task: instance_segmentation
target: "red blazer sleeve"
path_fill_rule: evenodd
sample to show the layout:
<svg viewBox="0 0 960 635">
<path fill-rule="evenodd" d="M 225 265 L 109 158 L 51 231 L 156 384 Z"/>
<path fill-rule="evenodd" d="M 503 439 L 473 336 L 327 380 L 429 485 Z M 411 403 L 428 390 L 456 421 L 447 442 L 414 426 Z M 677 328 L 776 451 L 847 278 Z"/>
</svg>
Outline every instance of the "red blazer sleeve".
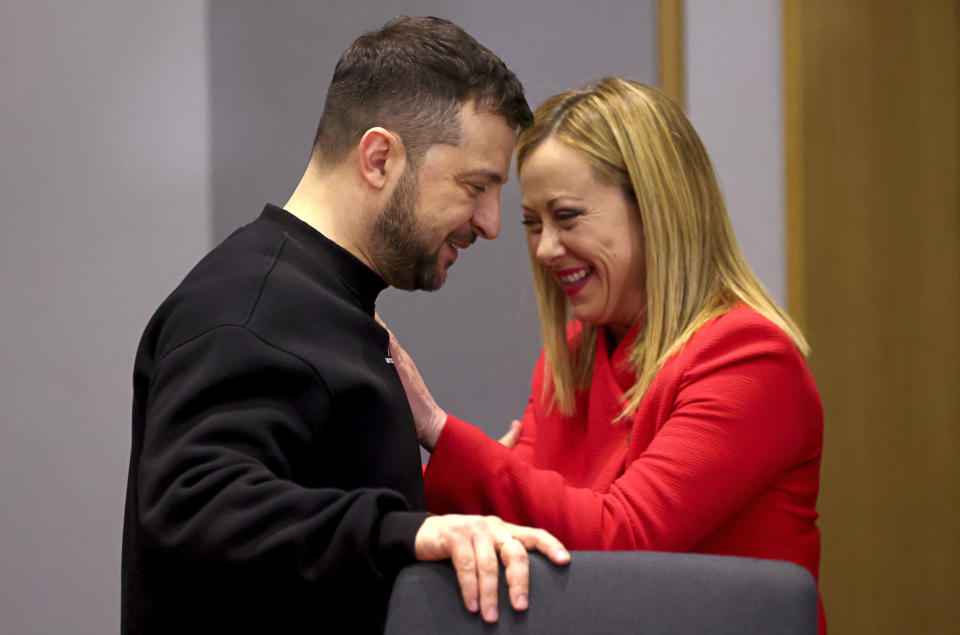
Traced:
<svg viewBox="0 0 960 635">
<path fill-rule="evenodd" d="M 433 512 L 493 513 L 509 521 L 547 529 L 572 549 L 688 551 L 791 468 L 819 456 L 822 415 L 816 390 L 802 357 L 783 332 L 759 317 L 745 326 L 735 319 L 715 321 L 718 327 L 704 328 L 658 374 L 633 421 L 632 439 L 642 439 L 645 429 L 656 428 L 645 448 L 627 450 L 624 472 L 603 490 L 573 486 L 557 470 L 533 468 L 525 448 L 513 453 L 472 426 L 450 415 L 427 469 L 427 507 Z M 524 423 L 535 418 L 535 408 L 529 408 Z M 535 380 L 532 402 L 537 403 L 539 386 Z M 533 436 L 542 418 L 530 428 Z"/>
<path fill-rule="evenodd" d="M 534 454 L 537 425 L 533 393 L 540 390 L 545 358 L 542 353 L 535 367 L 533 384 L 530 397 L 521 420 L 522 424 L 522 429 L 520 438 L 512 450 L 514 460 L 525 463 L 532 463 Z"/>
</svg>

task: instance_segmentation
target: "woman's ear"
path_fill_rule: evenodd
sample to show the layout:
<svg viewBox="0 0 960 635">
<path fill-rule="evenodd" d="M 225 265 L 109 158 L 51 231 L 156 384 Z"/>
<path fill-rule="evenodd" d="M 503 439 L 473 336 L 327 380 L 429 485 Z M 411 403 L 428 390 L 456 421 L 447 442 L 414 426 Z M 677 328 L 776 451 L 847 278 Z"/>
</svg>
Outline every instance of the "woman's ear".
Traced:
<svg viewBox="0 0 960 635">
<path fill-rule="evenodd" d="M 361 176 L 373 189 L 380 190 L 386 188 L 401 175 L 405 167 L 406 157 L 405 149 L 399 137 L 393 133 L 381 127 L 374 127 L 365 132 L 358 145 L 358 166 Z"/>
</svg>

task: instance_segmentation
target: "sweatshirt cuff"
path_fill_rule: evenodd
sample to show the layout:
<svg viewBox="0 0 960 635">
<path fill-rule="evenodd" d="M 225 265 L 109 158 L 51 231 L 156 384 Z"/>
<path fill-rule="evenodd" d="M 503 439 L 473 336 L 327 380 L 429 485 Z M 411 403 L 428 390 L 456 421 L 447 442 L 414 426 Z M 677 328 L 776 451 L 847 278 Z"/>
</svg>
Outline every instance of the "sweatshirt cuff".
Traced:
<svg viewBox="0 0 960 635">
<path fill-rule="evenodd" d="M 384 564 L 395 573 L 402 567 L 415 561 L 415 537 L 421 526 L 429 514 L 423 512 L 401 511 L 393 511 L 384 515 L 380 523 L 378 541 L 379 551 L 382 555 Z"/>
</svg>

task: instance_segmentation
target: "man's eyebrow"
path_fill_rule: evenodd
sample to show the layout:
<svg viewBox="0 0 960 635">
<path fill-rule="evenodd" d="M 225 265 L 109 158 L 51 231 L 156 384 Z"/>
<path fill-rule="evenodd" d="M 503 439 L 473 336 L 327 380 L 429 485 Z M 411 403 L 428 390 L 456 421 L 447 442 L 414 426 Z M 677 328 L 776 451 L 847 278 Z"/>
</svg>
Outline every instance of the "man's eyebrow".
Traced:
<svg viewBox="0 0 960 635">
<path fill-rule="evenodd" d="M 464 177 L 483 177 L 494 183 L 500 184 L 504 184 L 508 181 L 509 177 L 493 170 L 481 169 L 473 170 L 468 171 L 463 174 Z"/>
</svg>

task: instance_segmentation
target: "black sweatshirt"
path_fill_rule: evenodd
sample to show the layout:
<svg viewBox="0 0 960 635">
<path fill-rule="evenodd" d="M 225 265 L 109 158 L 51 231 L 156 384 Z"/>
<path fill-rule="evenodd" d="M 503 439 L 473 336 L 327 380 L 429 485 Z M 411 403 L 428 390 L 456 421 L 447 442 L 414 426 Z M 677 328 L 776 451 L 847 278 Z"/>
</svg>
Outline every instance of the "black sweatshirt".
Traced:
<svg viewBox="0 0 960 635">
<path fill-rule="evenodd" d="M 374 301 L 386 283 L 352 255 L 283 209 L 268 205 L 257 220 L 235 232 L 201 261 L 157 310 L 142 338 L 135 362 L 131 457 L 125 514 L 122 574 L 122 633 L 266 633 L 379 632 L 393 578 L 400 567 L 413 560 L 413 538 L 426 516 L 417 436 L 404 391 L 388 353 L 388 335 L 374 320 Z"/>
</svg>

